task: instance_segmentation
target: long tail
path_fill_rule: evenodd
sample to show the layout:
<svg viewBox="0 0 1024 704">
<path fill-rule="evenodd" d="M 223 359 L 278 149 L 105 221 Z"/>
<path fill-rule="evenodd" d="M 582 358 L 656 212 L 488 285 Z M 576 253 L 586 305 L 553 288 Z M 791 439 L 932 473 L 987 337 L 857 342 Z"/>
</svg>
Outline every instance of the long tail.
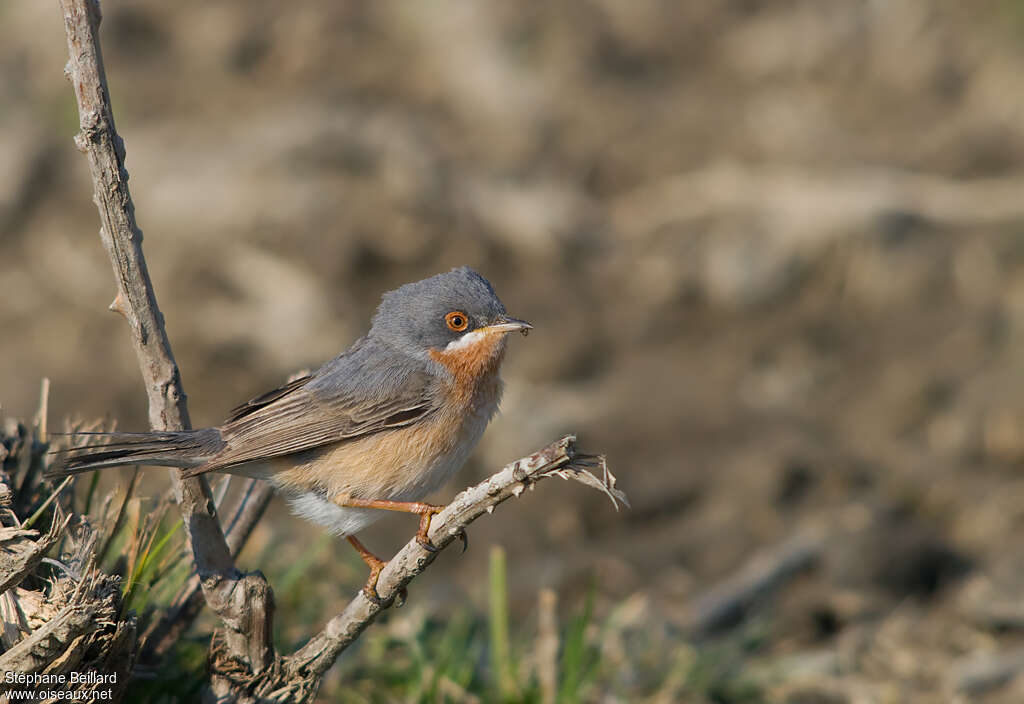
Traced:
<svg viewBox="0 0 1024 704">
<path fill-rule="evenodd" d="M 114 432 L 74 432 L 73 437 L 89 437 L 87 444 L 54 452 L 56 459 L 45 474 L 51 477 L 61 477 L 113 466 L 137 464 L 188 468 L 199 466 L 224 446 L 217 428 L 207 428 L 198 430 L 178 431 L 163 431 L 136 433 Z"/>
</svg>

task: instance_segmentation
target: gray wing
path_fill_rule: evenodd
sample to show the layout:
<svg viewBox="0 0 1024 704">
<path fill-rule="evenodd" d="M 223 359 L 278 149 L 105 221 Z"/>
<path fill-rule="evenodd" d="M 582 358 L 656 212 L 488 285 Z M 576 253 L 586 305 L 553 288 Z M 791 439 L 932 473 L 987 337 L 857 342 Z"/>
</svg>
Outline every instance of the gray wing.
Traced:
<svg viewBox="0 0 1024 704">
<path fill-rule="evenodd" d="M 435 411 L 438 406 L 438 378 L 423 371 L 407 371 L 401 375 L 381 374 L 383 370 L 363 367 L 355 360 L 340 358 L 313 375 L 298 379 L 238 407 L 219 430 L 225 446 L 206 463 L 187 472 L 188 477 L 252 461 L 284 456 L 330 444 L 416 423 Z"/>
</svg>

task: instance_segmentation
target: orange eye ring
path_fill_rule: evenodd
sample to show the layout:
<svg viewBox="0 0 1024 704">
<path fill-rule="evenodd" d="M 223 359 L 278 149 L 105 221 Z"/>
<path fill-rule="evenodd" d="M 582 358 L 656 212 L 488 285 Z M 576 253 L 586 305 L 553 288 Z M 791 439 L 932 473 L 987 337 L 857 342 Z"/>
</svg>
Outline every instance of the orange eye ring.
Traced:
<svg viewBox="0 0 1024 704">
<path fill-rule="evenodd" d="M 445 320 L 448 327 L 455 332 L 461 332 L 467 329 L 469 323 L 467 314 L 457 310 L 446 313 Z"/>
</svg>

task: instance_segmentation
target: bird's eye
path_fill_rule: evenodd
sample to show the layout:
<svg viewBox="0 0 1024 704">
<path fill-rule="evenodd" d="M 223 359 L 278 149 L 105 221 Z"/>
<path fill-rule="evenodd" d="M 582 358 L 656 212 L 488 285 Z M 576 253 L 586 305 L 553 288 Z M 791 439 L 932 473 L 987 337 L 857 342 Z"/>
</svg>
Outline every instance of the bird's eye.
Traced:
<svg viewBox="0 0 1024 704">
<path fill-rule="evenodd" d="M 468 326 L 468 316 L 464 313 L 460 311 L 452 311 L 445 316 L 445 320 L 448 327 L 452 330 L 458 332 L 464 331 Z"/>
</svg>

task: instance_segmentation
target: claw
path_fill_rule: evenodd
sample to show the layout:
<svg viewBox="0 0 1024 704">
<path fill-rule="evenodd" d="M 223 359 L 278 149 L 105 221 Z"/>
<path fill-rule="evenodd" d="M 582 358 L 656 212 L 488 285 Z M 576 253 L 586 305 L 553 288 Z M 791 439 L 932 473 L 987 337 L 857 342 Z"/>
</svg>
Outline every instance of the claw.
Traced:
<svg viewBox="0 0 1024 704">
<path fill-rule="evenodd" d="M 462 544 L 462 553 L 465 553 L 468 548 L 468 535 L 463 527 L 456 536 L 461 540 Z"/>
<path fill-rule="evenodd" d="M 423 548 L 429 552 L 434 553 L 439 552 L 439 548 L 432 544 L 428 538 L 421 537 L 419 533 L 416 536 L 416 540 L 419 545 Z"/>
<path fill-rule="evenodd" d="M 375 587 L 368 584 L 365 584 L 362 590 L 362 594 L 373 604 L 380 608 L 385 608 L 387 605 L 385 601 L 381 598 L 377 592 Z"/>
</svg>

